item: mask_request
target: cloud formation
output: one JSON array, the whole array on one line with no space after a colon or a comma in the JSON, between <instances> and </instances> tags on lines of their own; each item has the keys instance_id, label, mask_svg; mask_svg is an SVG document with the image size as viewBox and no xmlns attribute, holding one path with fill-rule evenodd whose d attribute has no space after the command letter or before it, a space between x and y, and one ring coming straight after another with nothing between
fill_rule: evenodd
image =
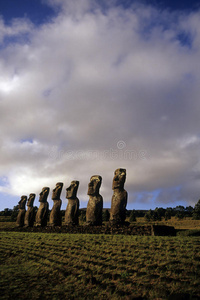
<instances>
[{"instance_id":1,"label":"cloud formation","mask_svg":"<svg viewBox=\"0 0 200 300\"><path fill-rule=\"evenodd\" d=\"M143 202L150 206L152 202L157 206L180 201L192 206L197 202L199 195L200 161L199 149L200 141L200 120L199 116L200 108L200 71L198 65L200 54L200 11L187 14L159 10L150 6L134 5L126 9L121 6L111 5L103 9L94 1L75 1L45 0L49 5L53 5L58 11L57 16L47 23L36 26L26 19L13 20L8 26L1 17L0 23L1 41L0 74L0 101L1 129L0 138L1 148L0 163L1 193L17 196L33 192L39 193L43 186L48 186L52 189L59 180L65 183L64 189L69 185L71 180L80 180L79 197L82 203L87 202L87 186L90 176L97 173L103 177L101 192L105 202L110 203L113 172L117 167L127 168L127 177L126 188L129 194L128 203Z\"/></svg>"}]
</instances>

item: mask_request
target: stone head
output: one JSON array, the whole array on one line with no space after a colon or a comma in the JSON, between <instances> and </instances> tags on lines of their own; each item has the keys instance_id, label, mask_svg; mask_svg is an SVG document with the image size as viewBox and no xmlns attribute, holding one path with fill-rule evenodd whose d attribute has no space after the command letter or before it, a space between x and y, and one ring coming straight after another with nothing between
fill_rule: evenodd
<instances>
[{"instance_id":1,"label":"stone head","mask_svg":"<svg viewBox=\"0 0 200 300\"><path fill-rule=\"evenodd\" d=\"M43 188L40 194L38 195L40 195L39 200L39 202L47 202L47 198L49 194L50 189L48 188L50 187L43 187Z\"/></svg>"},{"instance_id":2,"label":"stone head","mask_svg":"<svg viewBox=\"0 0 200 300\"><path fill-rule=\"evenodd\" d=\"M25 209L26 202L27 200L27 196L23 195L22 194L21 199L18 204L19 204L18 207L18 208L23 209Z\"/></svg>"},{"instance_id":3,"label":"stone head","mask_svg":"<svg viewBox=\"0 0 200 300\"><path fill-rule=\"evenodd\" d=\"M32 207L33 207L33 203L35 199L36 194L32 193L29 195L29 196L27 204L27 206Z\"/></svg>"},{"instance_id":4,"label":"stone head","mask_svg":"<svg viewBox=\"0 0 200 300\"><path fill-rule=\"evenodd\" d=\"M113 183L112 188L113 190L119 188L117 189L122 189L124 188L124 184L126 179L126 169L118 168L120 169L116 169L114 173Z\"/></svg>"},{"instance_id":5,"label":"stone head","mask_svg":"<svg viewBox=\"0 0 200 300\"><path fill-rule=\"evenodd\" d=\"M56 186L53 190L52 196L52 200L56 200L60 199L61 191L62 191L63 183L62 182L58 182L57 184L56 182Z\"/></svg>"},{"instance_id":6,"label":"stone head","mask_svg":"<svg viewBox=\"0 0 200 300\"><path fill-rule=\"evenodd\" d=\"M73 198L71 199L76 198L77 191L79 186L79 181L72 181L70 185L66 190L66 198L68 199Z\"/></svg>"},{"instance_id":7,"label":"stone head","mask_svg":"<svg viewBox=\"0 0 200 300\"><path fill-rule=\"evenodd\" d=\"M26 202L27 200L27 196L23 195L22 194L20 202Z\"/></svg>"},{"instance_id":8,"label":"stone head","mask_svg":"<svg viewBox=\"0 0 200 300\"><path fill-rule=\"evenodd\" d=\"M89 184L88 185L88 195L97 195L99 194L99 190L101 185L102 179L102 177L98 175L95 175L91 177L90 180Z\"/></svg>"}]
</instances>

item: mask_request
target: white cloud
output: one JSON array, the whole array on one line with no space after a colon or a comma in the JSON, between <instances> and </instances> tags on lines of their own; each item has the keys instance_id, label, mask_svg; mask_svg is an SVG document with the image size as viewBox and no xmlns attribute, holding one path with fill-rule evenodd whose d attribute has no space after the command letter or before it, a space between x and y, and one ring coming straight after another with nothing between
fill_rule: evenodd
<instances>
[{"instance_id":1,"label":"white cloud","mask_svg":"<svg viewBox=\"0 0 200 300\"><path fill-rule=\"evenodd\" d=\"M134 6L128 10L112 6L104 12L90 1L47 1L61 6L58 16L37 28L26 20L19 20L7 27L1 19L0 25L3 30L2 41L8 36L18 36L29 33L29 40L24 40L7 42L1 50L0 66L1 74L0 82L1 158L1 176L8 179L2 184L1 191L16 195L33 192L39 193L42 187L46 185L52 189L57 181L63 181L66 189L72 179L80 180L79 199L87 201L87 185L91 175L98 174L103 176L102 193L105 201L110 202L113 171L120 166L127 169L127 189L130 195L134 193L144 193L148 199L154 198L154 190L163 189L164 197L161 192L158 196L161 202L173 201L171 192L179 185L179 197L194 204L198 197L198 186L194 178L199 172L199 130L200 126L199 111L200 77L198 65L200 51L199 12L179 16L165 12L161 13L149 6ZM181 32L186 32L191 38L190 42L184 44L180 37ZM116 147L119 140L126 142L126 147L121 150ZM132 159L125 157L126 150L134 154ZM145 159L139 156L145 149ZM195 187L190 197L191 186ZM129 202L138 198L134 196Z\"/></svg>"},{"instance_id":2,"label":"white cloud","mask_svg":"<svg viewBox=\"0 0 200 300\"><path fill-rule=\"evenodd\" d=\"M18 78L15 74L14 77L10 80L6 80L8 79L3 78L3 75L0 79L0 91L3 93L9 93L13 90L17 88L18 84Z\"/></svg>"}]
</instances>

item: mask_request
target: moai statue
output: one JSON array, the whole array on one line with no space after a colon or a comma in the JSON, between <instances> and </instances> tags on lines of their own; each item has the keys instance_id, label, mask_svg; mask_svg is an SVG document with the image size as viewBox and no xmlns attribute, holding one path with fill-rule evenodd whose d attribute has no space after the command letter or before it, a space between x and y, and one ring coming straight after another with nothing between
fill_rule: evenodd
<instances>
[{"instance_id":1,"label":"moai statue","mask_svg":"<svg viewBox=\"0 0 200 300\"><path fill-rule=\"evenodd\" d=\"M124 184L126 179L126 169L122 169L120 168L115 171L114 175L112 188L114 192L112 197L110 215L110 223L111 225L115 225L119 224L120 225L124 224L126 217L127 194L127 192L124 188Z\"/></svg>"},{"instance_id":2,"label":"moai statue","mask_svg":"<svg viewBox=\"0 0 200 300\"><path fill-rule=\"evenodd\" d=\"M65 214L65 224L68 225L78 225L79 223L79 218L78 220L79 214L79 200L76 196L79 185L79 181L72 181L70 186L66 189L66 198L68 199L68 203Z\"/></svg>"},{"instance_id":3,"label":"moai statue","mask_svg":"<svg viewBox=\"0 0 200 300\"><path fill-rule=\"evenodd\" d=\"M99 194L99 190L101 185L102 179L102 177L98 175L95 175L90 178L90 181L88 185L88 191L89 199L86 212L86 224L89 225L95 226L102 225L102 217L103 203L103 199L101 195Z\"/></svg>"},{"instance_id":4,"label":"moai statue","mask_svg":"<svg viewBox=\"0 0 200 300\"><path fill-rule=\"evenodd\" d=\"M54 201L53 207L50 214L50 222L49 222L51 226L61 226L62 224L62 217L60 209L62 204L62 200L60 198L61 192L63 187L63 183L62 182L58 182L53 190L52 197L53 203Z\"/></svg>"},{"instance_id":5,"label":"moai statue","mask_svg":"<svg viewBox=\"0 0 200 300\"><path fill-rule=\"evenodd\" d=\"M28 209L25 214L24 225L27 227L33 227L35 219L35 210L33 206L33 205L35 198L36 195L33 193L32 192L29 196L27 204Z\"/></svg>"},{"instance_id":6,"label":"moai statue","mask_svg":"<svg viewBox=\"0 0 200 300\"><path fill-rule=\"evenodd\" d=\"M22 197L21 195L21 199L18 203L19 212L17 216L16 225L19 227L23 227L24 225L24 219L26 211L25 208L26 203L27 199L27 196L23 195Z\"/></svg>"},{"instance_id":7,"label":"moai statue","mask_svg":"<svg viewBox=\"0 0 200 300\"><path fill-rule=\"evenodd\" d=\"M40 203L40 205L37 212L36 217L36 226L46 227L45 226L47 225L48 213L49 209L49 205L47 201L47 200L49 193L49 187L44 187L39 195L40 195L39 201Z\"/></svg>"}]
</instances>

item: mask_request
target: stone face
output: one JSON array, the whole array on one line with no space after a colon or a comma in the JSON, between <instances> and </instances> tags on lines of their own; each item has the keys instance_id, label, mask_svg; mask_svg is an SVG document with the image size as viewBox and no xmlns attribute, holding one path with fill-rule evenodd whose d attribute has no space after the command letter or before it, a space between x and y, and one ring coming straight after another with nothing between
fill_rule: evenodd
<instances>
[{"instance_id":1,"label":"stone face","mask_svg":"<svg viewBox=\"0 0 200 300\"><path fill-rule=\"evenodd\" d=\"M125 189L124 190L124 185L126 178L126 170L120 168L115 171L114 175L112 188L114 192L113 193L111 204L110 217L110 221L111 225L120 225L124 224L126 217L127 194L127 193Z\"/></svg>"},{"instance_id":2,"label":"stone face","mask_svg":"<svg viewBox=\"0 0 200 300\"><path fill-rule=\"evenodd\" d=\"M87 225L97 226L102 225L102 217L103 203L103 199L101 195L99 194L99 190L101 185L102 179L102 177L98 175L95 175L90 178L90 181L88 185L88 191L89 199L86 212L86 221Z\"/></svg>"},{"instance_id":3,"label":"stone face","mask_svg":"<svg viewBox=\"0 0 200 300\"><path fill-rule=\"evenodd\" d=\"M19 212L17 217L16 224L17 226L22 227L24 226L24 219L26 211L25 208L26 203L27 199L27 196L23 195L22 197L21 195L21 199L18 203Z\"/></svg>"},{"instance_id":4,"label":"stone face","mask_svg":"<svg viewBox=\"0 0 200 300\"><path fill-rule=\"evenodd\" d=\"M78 220L79 214L79 200L76 196L79 185L79 181L72 181L70 186L66 189L66 198L68 199L68 203L65 214L65 224L68 225L78 225L79 223L79 218Z\"/></svg>"},{"instance_id":5,"label":"stone face","mask_svg":"<svg viewBox=\"0 0 200 300\"><path fill-rule=\"evenodd\" d=\"M39 199L40 205L37 212L36 217L36 226L40 226L43 227L47 225L48 215L49 208L49 204L48 204L47 200L49 193L49 187L44 187L41 192L40 194L40 198Z\"/></svg>"},{"instance_id":6,"label":"stone face","mask_svg":"<svg viewBox=\"0 0 200 300\"><path fill-rule=\"evenodd\" d=\"M29 196L27 204L28 209L25 214L24 223L25 226L29 227L33 227L35 219L35 210L33 206L33 205L35 198L36 195L33 193L32 192Z\"/></svg>"},{"instance_id":7,"label":"stone face","mask_svg":"<svg viewBox=\"0 0 200 300\"><path fill-rule=\"evenodd\" d=\"M58 182L55 187L52 194L52 198L53 202L54 202L53 207L50 214L50 225L53 226L61 226L62 222L62 218L60 209L62 204L62 200L60 198L61 192L63 187L63 183L62 182Z\"/></svg>"}]
</instances>

